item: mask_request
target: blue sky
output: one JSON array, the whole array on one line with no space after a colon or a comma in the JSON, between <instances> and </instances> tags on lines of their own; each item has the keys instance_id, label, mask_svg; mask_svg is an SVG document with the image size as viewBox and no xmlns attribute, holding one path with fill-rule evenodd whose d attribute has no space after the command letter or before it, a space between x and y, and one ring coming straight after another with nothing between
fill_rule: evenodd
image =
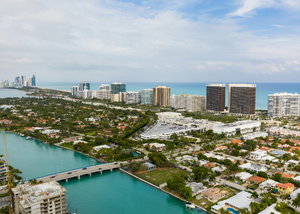
<instances>
[{"instance_id":1,"label":"blue sky","mask_svg":"<svg viewBox=\"0 0 300 214\"><path fill-rule=\"evenodd\" d=\"M161 0L138 1L122 0L68 0L64 1L54 0L2 0L0 10L0 81L6 79L13 80L15 76L23 75L30 76L35 72L40 82L58 81L65 82L71 82L85 80L93 82L105 82L120 81L127 82L240 82L297 82L300 77L300 0L171 0L167 1Z\"/></svg>"}]
</instances>

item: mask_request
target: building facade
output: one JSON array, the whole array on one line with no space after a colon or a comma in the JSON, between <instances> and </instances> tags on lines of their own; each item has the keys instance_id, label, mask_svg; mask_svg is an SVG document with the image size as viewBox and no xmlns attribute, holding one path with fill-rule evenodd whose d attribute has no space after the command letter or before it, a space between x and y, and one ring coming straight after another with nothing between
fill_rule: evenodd
<instances>
[{"instance_id":1,"label":"building facade","mask_svg":"<svg viewBox=\"0 0 300 214\"><path fill-rule=\"evenodd\" d=\"M80 82L80 86L79 90L81 91L85 90L85 88L88 90L90 90L90 83L88 82Z\"/></svg>"},{"instance_id":2,"label":"building facade","mask_svg":"<svg viewBox=\"0 0 300 214\"><path fill-rule=\"evenodd\" d=\"M141 104L144 105L153 105L153 89L143 89L145 90L141 90Z\"/></svg>"},{"instance_id":3,"label":"building facade","mask_svg":"<svg viewBox=\"0 0 300 214\"><path fill-rule=\"evenodd\" d=\"M73 96L77 96L77 92L79 91L79 86L73 86L71 89L71 95Z\"/></svg>"},{"instance_id":4,"label":"building facade","mask_svg":"<svg viewBox=\"0 0 300 214\"><path fill-rule=\"evenodd\" d=\"M300 114L300 94L294 93L296 94L288 93L274 93L276 94L269 95L268 98L268 117L273 117L292 116L299 116Z\"/></svg>"},{"instance_id":5,"label":"building facade","mask_svg":"<svg viewBox=\"0 0 300 214\"><path fill-rule=\"evenodd\" d=\"M47 182L40 184L34 185L26 184L22 184L12 189L13 199L13 209L15 214L36 213L42 213L55 214L59 213L62 214L67 213L66 206L67 206L66 201L66 189L62 187L59 183L54 181L49 181L51 182Z\"/></svg>"},{"instance_id":6,"label":"building facade","mask_svg":"<svg viewBox=\"0 0 300 214\"><path fill-rule=\"evenodd\" d=\"M121 82L115 82L111 84L111 94L119 94L121 92L126 92L126 84L125 84Z\"/></svg>"},{"instance_id":7,"label":"building facade","mask_svg":"<svg viewBox=\"0 0 300 214\"><path fill-rule=\"evenodd\" d=\"M207 84L206 91L206 109L210 111L215 111L219 112L224 111L225 107L225 101L226 85L224 84Z\"/></svg>"},{"instance_id":8,"label":"building facade","mask_svg":"<svg viewBox=\"0 0 300 214\"><path fill-rule=\"evenodd\" d=\"M228 109L230 113L241 114L255 114L256 91L256 85L254 84L229 84L228 87Z\"/></svg>"},{"instance_id":9,"label":"building facade","mask_svg":"<svg viewBox=\"0 0 300 214\"><path fill-rule=\"evenodd\" d=\"M111 98L111 91L109 90L100 90L98 91L94 91L94 93L93 97L94 97L101 100L110 100Z\"/></svg>"},{"instance_id":10,"label":"building facade","mask_svg":"<svg viewBox=\"0 0 300 214\"><path fill-rule=\"evenodd\" d=\"M99 88L100 91L105 90L109 90L109 84L101 84Z\"/></svg>"},{"instance_id":11,"label":"building facade","mask_svg":"<svg viewBox=\"0 0 300 214\"><path fill-rule=\"evenodd\" d=\"M191 95L179 94L179 96L173 95L170 98L170 106L176 109L180 109L185 110L192 112L202 111L205 110L205 96L195 95Z\"/></svg>"},{"instance_id":12,"label":"building facade","mask_svg":"<svg viewBox=\"0 0 300 214\"><path fill-rule=\"evenodd\" d=\"M136 92L128 91L130 92L126 92L126 98L125 100L126 104L140 103L141 97L141 96L140 92Z\"/></svg>"},{"instance_id":13,"label":"building facade","mask_svg":"<svg viewBox=\"0 0 300 214\"><path fill-rule=\"evenodd\" d=\"M163 107L170 106L170 97L171 89L169 87L163 86L153 87L153 105L160 105L158 106Z\"/></svg>"}]
</instances>

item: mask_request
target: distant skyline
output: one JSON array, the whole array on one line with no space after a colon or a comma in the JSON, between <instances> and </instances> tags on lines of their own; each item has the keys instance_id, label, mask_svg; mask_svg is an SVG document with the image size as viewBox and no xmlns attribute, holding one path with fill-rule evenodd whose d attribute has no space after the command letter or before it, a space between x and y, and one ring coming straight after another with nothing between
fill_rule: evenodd
<instances>
[{"instance_id":1,"label":"distant skyline","mask_svg":"<svg viewBox=\"0 0 300 214\"><path fill-rule=\"evenodd\" d=\"M70 1L16 0L2 0L0 10L0 81L7 79L11 80L20 75L29 76L36 72L38 83L55 82L77 82L84 81L110 83L114 81L129 82L202 82L212 83L241 82L249 83L268 82L300 82L300 0L212 0L208 1L200 0L148 0L144 1L128 0L115 0L105 1L87 0L83 1L75 0Z\"/></svg>"}]
</instances>

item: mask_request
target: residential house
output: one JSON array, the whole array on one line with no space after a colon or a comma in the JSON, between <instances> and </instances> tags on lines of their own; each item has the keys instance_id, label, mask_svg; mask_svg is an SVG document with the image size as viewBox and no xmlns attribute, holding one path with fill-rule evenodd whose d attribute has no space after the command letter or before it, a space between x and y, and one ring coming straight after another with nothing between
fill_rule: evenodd
<instances>
[{"instance_id":1,"label":"residential house","mask_svg":"<svg viewBox=\"0 0 300 214\"><path fill-rule=\"evenodd\" d=\"M191 182L187 184L186 185L186 186L191 188L192 190L192 196L196 195L207 189L202 183Z\"/></svg>"},{"instance_id":2,"label":"residential house","mask_svg":"<svg viewBox=\"0 0 300 214\"><path fill-rule=\"evenodd\" d=\"M236 173L235 177L238 178L244 182L248 179L252 177L253 175L247 172L242 172L237 174Z\"/></svg>"},{"instance_id":3,"label":"residential house","mask_svg":"<svg viewBox=\"0 0 300 214\"><path fill-rule=\"evenodd\" d=\"M267 179L259 176L253 176L251 177L248 179L247 178L247 183L249 183L253 182L257 184L258 184L266 180Z\"/></svg>"},{"instance_id":4,"label":"residential house","mask_svg":"<svg viewBox=\"0 0 300 214\"><path fill-rule=\"evenodd\" d=\"M112 147L105 145L101 145L99 146L94 146L93 149L97 151L99 151L101 149L108 149Z\"/></svg>"},{"instance_id":5,"label":"residential house","mask_svg":"<svg viewBox=\"0 0 300 214\"><path fill-rule=\"evenodd\" d=\"M226 191L222 191L218 188L213 188L208 190L204 192L203 191L203 196L209 201L214 203L221 199L222 198L226 197L227 195L228 197L228 192Z\"/></svg>"},{"instance_id":6,"label":"residential house","mask_svg":"<svg viewBox=\"0 0 300 214\"><path fill-rule=\"evenodd\" d=\"M259 184L259 188L263 188L262 189L266 187L274 189L276 185L277 184L279 183L273 180L269 179L267 180L266 180Z\"/></svg>"},{"instance_id":7,"label":"residential house","mask_svg":"<svg viewBox=\"0 0 300 214\"><path fill-rule=\"evenodd\" d=\"M291 183L279 184L280 183L276 184L275 189L277 189L280 194L284 194L285 195L289 194L293 192L295 187L294 184Z\"/></svg>"},{"instance_id":8,"label":"residential house","mask_svg":"<svg viewBox=\"0 0 300 214\"><path fill-rule=\"evenodd\" d=\"M250 158L257 161L264 160L266 159L268 155L267 152L267 151L262 150L258 149L258 150L251 152L250 153Z\"/></svg>"}]
</instances>

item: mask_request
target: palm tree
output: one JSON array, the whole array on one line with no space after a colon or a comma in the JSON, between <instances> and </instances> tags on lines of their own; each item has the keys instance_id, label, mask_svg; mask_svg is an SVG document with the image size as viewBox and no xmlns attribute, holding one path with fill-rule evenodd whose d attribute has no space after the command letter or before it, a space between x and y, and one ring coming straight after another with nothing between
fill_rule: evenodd
<instances>
[{"instance_id":1,"label":"palm tree","mask_svg":"<svg viewBox=\"0 0 300 214\"><path fill-rule=\"evenodd\" d=\"M294 199L292 203L292 205L296 207L300 207L300 193L298 193L297 196L298 197Z\"/></svg>"}]
</instances>

